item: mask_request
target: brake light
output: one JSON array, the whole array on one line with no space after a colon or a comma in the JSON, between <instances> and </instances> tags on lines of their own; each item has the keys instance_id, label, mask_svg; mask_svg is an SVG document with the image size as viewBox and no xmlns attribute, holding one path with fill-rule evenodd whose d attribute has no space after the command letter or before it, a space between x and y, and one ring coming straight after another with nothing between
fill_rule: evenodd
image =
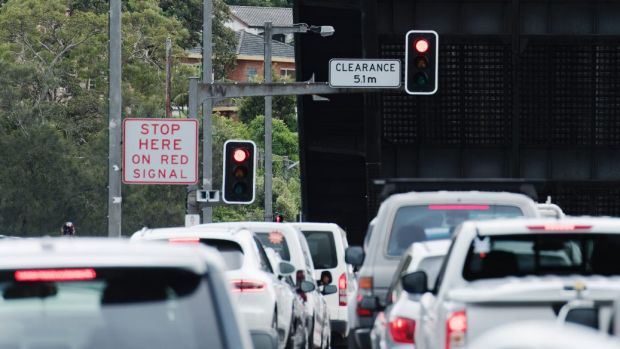
<instances>
[{"instance_id":1,"label":"brake light","mask_svg":"<svg viewBox=\"0 0 620 349\"><path fill-rule=\"evenodd\" d=\"M265 288L265 283L261 281L251 280L246 280L240 279L231 281L232 285L232 291L235 292L247 293L254 292L262 292Z\"/></svg>"},{"instance_id":2,"label":"brake light","mask_svg":"<svg viewBox=\"0 0 620 349\"><path fill-rule=\"evenodd\" d=\"M465 346L467 327L467 319L465 311L459 311L453 312L449 315L446 325L446 349L453 349Z\"/></svg>"},{"instance_id":3,"label":"brake light","mask_svg":"<svg viewBox=\"0 0 620 349\"><path fill-rule=\"evenodd\" d=\"M347 306L347 281L346 274L342 273L339 278L338 284L339 292L339 306Z\"/></svg>"},{"instance_id":4,"label":"brake light","mask_svg":"<svg viewBox=\"0 0 620 349\"><path fill-rule=\"evenodd\" d=\"M173 238L169 239L169 243L174 244L182 244L186 243L189 244L194 243L198 243L200 242L200 238L196 237L187 237L185 238Z\"/></svg>"},{"instance_id":5,"label":"brake light","mask_svg":"<svg viewBox=\"0 0 620 349\"><path fill-rule=\"evenodd\" d=\"M547 224L543 225L535 225L527 226L528 230L539 231L567 231L584 230L588 230L593 227L590 225L583 225L563 224Z\"/></svg>"},{"instance_id":6,"label":"brake light","mask_svg":"<svg viewBox=\"0 0 620 349\"><path fill-rule=\"evenodd\" d=\"M459 204L442 204L438 205L429 205L428 208L430 210L489 210L489 205L479 205Z\"/></svg>"},{"instance_id":7,"label":"brake light","mask_svg":"<svg viewBox=\"0 0 620 349\"><path fill-rule=\"evenodd\" d=\"M415 320L410 319L402 317L397 317L389 322L389 332L393 340L398 343L408 343L412 344L415 343L414 336L415 332L416 324Z\"/></svg>"},{"instance_id":8,"label":"brake light","mask_svg":"<svg viewBox=\"0 0 620 349\"><path fill-rule=\"evenodd\" d=\"M363 298L363 295L359 294L357 296L357 303L356 312L358 316L363 317L367 317L372 316L372 311L361 307L361 303Z\"/></svg>"},{"instance_id":9,"label":"brake light","mask_svg":"<svg viewBox=\"0 0 620 349\"><path fill-rule=\"evenodd\" d=\"M91 280L96 278L96 274L95 270L91 268L85 269L56 269L34 270L23 270L15 271L14 276L15 280L21 282L51 281L78 281Z\"/></svg>"}]
</instances>

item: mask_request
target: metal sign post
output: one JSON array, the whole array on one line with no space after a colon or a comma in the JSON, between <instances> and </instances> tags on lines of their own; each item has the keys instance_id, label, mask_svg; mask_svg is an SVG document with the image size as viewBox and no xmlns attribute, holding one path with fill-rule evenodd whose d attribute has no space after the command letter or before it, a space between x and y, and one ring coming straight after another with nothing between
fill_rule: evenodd
<instances>
[{"instance_id":1,"label":"metal sign post","mask_svg":"<svg viewBox=\"0 0 620 349\"><path fill-rule=\"evenodd\" d=\"M121 183L121 108L122 104L121 85L121 0L110 0L109 31L109 127L109 157L108 164L109 168L108 209L108 237L121 237L121 231L122 208Z\"/></svg>"}]
</instances>

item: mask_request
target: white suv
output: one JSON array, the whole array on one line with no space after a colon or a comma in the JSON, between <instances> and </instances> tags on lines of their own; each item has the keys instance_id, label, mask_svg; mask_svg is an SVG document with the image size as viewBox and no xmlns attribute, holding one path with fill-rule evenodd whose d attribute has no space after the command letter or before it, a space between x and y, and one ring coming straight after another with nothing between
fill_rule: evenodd
<instances>
[{"instance_id":1,"label":"white suv","mask_svg":"<svg viewBox=\"0 0 620 349\"><path fill-rule=\"evenodd\" d=\"M217 251L203 246L171 246L167 244L135 244L123 239L55 238L21 239L0 242L0 321L2 348L95 348L99 349L138 348L166 349L170 348L199 349L250 348L251 344L247 330L238 316L222 274L223 263Z\"/></svg>"},{"instance_id":2,"label":"white suv","mask_svg":"<svg viewBox=\"0 0 620 349\"><path fill-rule=\"evenodd\" d=\"M338 224L328 223L315 223L306 222L302 223L291 223L303 233L309 246L315 270L315 278L320 281L322 276L329 273L332 282L338 286L338 294L325 296L330 313L331 319L332 343L339 341L345 345L349 331L347 309L348 297L355 294L357 290L357 282L351 265L345 263L345 251L348 246L346 233Z\"/></svg>"},{"instance_id":3,"label":"white suv","mask_svg":"<svg viewBox=\"0 0 620 349\"><path fill-rule=\"evenodd\" d=\"M226 227L245 228L255 233L264 246L272 248L278 252L284 261L288 261L295 266L296 272L294 278L298 287L305 281L311 282L316 285L314 277L314 267L305 236L289 223L261 222L228 222L226 223L213 223L200 225L195 227ZM309 348L325 348L329 346L331 333L329 320L330 314L323 295L337 292L336 288L332 285L322 291L317 289L306 292L298 288L300 294L304 297L308 317L309 341Z\"/></svg>"},{"instance_id":4,"label":"white suv","mask_svg":"<svg viewBox=\"0 0 620 349\"><path fill-rule=\"evenodd\" d=\"M301 345L293 343L295 339L299 339L298 332L305 332L304 319L295 317L295 309L300 306L296 304L297 296L288 284L278 278L279 275L285 277L294 272L294 266L287 262L280 262L274 271L270 261L260 242L250 230L225 227L214 227L202 225L187 228L183 227L173 228L144 229L134 234L131 240L167 241L171 243L201 243L216 249L221 253L227 266L226 276L231 284L233 297L239 304L239 308L246 325L251 332L258 331L262 333L273 329L273 336L277 338L279 349ZM288 268L288 273L282 270Z\"/></svg>"}]
</instances>

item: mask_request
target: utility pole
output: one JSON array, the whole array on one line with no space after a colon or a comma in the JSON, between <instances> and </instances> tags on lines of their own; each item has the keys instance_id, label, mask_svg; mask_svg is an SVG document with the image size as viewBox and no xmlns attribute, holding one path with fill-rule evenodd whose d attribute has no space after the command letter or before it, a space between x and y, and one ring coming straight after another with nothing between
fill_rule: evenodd
<instances>
[{"instance_id":1,"label":"utility pole","mask_svg":"<svg viewBox=\"0 0 620 349\"><path fill-rule=\"evenodd\" d=\"M266 222L271 222L273 219L272 196L272 179L273 175L272 166L272 96L265 96L265 118L264 122L265 126L265 155L264 190L265 194L264 203L264 218ZM272 22L266 22L264 28L264 77L265 83L272 83Z\"/></svg>"},{"instance_id":2,"label":"utility pole","mask_svg":"<svg viewBox=\"0 0 620 349\"><path fill-rule=\"evenodd\" d=\"M203 181L202 185L204 190L212 190L212 119L213 99L205 99L202 104L203 114ZM210 84L213 82L212 71L212 11L213 5L212 0L203 0L203 31L202 35L203 51L202 57L203 61L202 84ZM207 223L212 222L212 207L207 204L203 208L202 222Z\"/></svg>"},{"instance_id":3,"label":"utility pole","mask_svg":"<svg viewBox=\"0 0 620 349\"><path fill-rule=\"evenodd\" d=\"M172 55L171 50L172 52L172 43L170 38L168 37L166 40L165 50L166 54L166 73L165 94L165 98L166 118L172 118L171 103L171 83Z\"/></svg>"},{"instance_id":4,"label":"utility pole","mask_svg":"<svg viewBox=\"0 0 620 349\"><path fill-rule=\"evenodd\" d=\"M122 118L121 113L122 104L121 83L121 0L110 0L109 25L109 140L109 180L108 189L109 193L108 202L108 237L121 237L122 204L121 187L121 122Z\"/></svg>"}]
</instances>

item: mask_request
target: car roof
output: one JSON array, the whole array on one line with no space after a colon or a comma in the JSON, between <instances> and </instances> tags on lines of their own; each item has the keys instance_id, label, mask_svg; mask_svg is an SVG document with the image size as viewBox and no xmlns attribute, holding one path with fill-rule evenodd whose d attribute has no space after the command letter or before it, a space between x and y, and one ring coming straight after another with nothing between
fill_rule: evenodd
<instances>
[{"instance_id":1,"label":"car roof","mask_svg":"<svg viewBox=\"0 0 620 349\"><path fill-rule=\"evenodd\" d=\"M311 229L321 231L337 231L341 230L341 229L337 224L333 223L307 222L295 222L290 224L300 229Z\"/></svg>"},{"instance_id":2,"label":"car roof","mask_svg":"<svg viewBox=\"0 0 620 349\"><path fill-rule=\"evenodd\" d=\"M530 204L534 203L532 199L523 194L507 192L470 191L434 191L432 192L411 192L391 195L386 201L398 203L405 203L422 201L426 203L457 202L462 202L466 203L471 202L482 202L491 204L496 203L500 204L505 202Z\"/></svg>"},{"instance_id":3,"label":"car roof","mask_svg":"<svg viewBox=\"0 0 620 349\"><path fill-rule=\"evenodd\" d=\"M216 227L220 227L224 228L226 227L239 229L244 228L253 231L256 229L275 229L283 231L288 231L297 232L294 226L289 223L267 222L260 222L245 221L241 222L233 222L211 223L203 224L194 226L194 228L203 227L209 228Z\"/></svg>"},{"instance_id":4,"label":"car roof","mask_svg":"<svg viewBox=\"0 0 620 349\"><path fill-rule=\"evenodd\" d=\"M581 217L568 217L559 219L545 218L527 218L499 219L484 221L470 221L464 222L462 231L474 231L480 235L501 235L530 234L536 232L543 233L560 232L590 232L620 234L620 219L608 217L594 217L585 216Z\"/></svg>"},{"instance_id":5,"label":"car roof","mask_svg":"<svg viewBox=\"0 0 620 349\"><path fill-rule=\"evenodd\" d=\"M215 238L229 240L236 240L236 241L244 239L251 240L254 235L250 230L242 228L202 225L198 225L190 227L182 227L162 228L144 229L133 234L132 239L157 240L164 239L190 237L205 238Z\"/></svg>"},{"instance_id":6,"label":"car roof","mask_svg":"<svg viewBox=\"0 0 620 349\"><path fill-rule=\"evenodd\" d=\"M127 239L95 238L49 238L19 239L0 242L0 269L79 267L173 267L188 269L200 274L205 273L209 265L223 269L223 262L215 250L202 246L182 246L159 243L141 243L131 242Z\"/></svg>"}]
</instances>

